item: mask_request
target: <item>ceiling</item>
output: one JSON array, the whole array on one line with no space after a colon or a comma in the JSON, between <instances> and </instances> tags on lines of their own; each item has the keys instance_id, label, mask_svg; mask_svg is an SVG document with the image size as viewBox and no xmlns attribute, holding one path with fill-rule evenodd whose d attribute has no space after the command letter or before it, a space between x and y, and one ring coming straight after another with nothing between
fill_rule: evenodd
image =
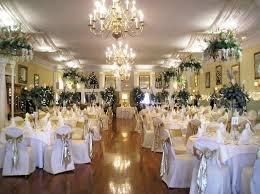
<instances>
[{"instance_id":1,"label":"ceiling","mask_svg":"<svg viewBox=\"0 0 260 194\"><path fill-rule=\"evenodd\" d=\"M137 55L136 60L136 65L157 65L159 60L165 55L174 51L186 48L189 42L191 33L201 32L208 30L221 12L226 4L225 3L230 0L160 0L137 0L137 8L143 10L145 22L144 30L138 37L126 37L123 41L127 43L135 50ZM50 37L57 47L68 50L78 59L79 59L84 67L101 66L105 66L105 49L116 41L111 38L102 39L93 35L88 28L88 16L93 10L94 0L12 0L12 3L28 23L37 31L44 32ZM47 59L48 55L45 53L41 53L36 56Z\"/></svg>"}]
</instances>

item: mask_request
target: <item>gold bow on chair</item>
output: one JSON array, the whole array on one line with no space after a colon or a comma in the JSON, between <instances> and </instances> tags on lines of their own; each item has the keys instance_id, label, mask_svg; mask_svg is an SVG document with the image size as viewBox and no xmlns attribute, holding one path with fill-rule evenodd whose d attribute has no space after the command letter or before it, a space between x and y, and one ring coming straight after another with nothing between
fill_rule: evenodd
<instances>
[{"instance_id":1,"label":"gold bow on chair","mask_svg":"<svg viewBox=\"0 0 260 194\"><path fill-rule=\"evenodd\" d=\"M87 141L88 142L88 146L89 158L92 159L93 153L93 131L89 131L87 134L86 142Z\"/></svg>"},{"instance_id":2,"label":"gold bow on chair","mask_svg":"<svg viewBox=\"0 0 260 194\"><path fill-rule=\"evenodd\" d=\"M212 150L207 149L204 151L202 151L196 148L194 148L194 155L198 157L197 158L201 160L200 163L197 177L198 193L200 194L204 194L206 190L207 186L207 161L213 159L214 155L216 154L217 150L210 151Z\"/></svg>"},{"instance_id":3,"label":"gold bow on chair","mask_svg":"<svg viewBox=\"0 0 260 194\"><path fill-rule=\"evenodd\" d=\"M71 162L71 154L69 149L69 145L71 138L71 134L67 133L69 134L61 134L63 135L57 134L57 139L60 139L62 143L62 155L61 164L64 165L65 165L65 169L67 169L67 165Z\"/></svg>"},{"instance_id":4,"label":"gold bow on chair","mask_svg":"<svg viewBox=\"0 0 260 194\"><path fill-rule=\"evenodd\" d=\"M160 172L160 176L162 176L166 174L167 176L169 172L169 148L171 148L171 141L169 137L164 141L163 146L163 153L161 163Z\"/></svg>"},{"instance_id":5,"label":"gold bow on chair","mask_svg":"<svg viewBox=\"0 0 260 194\"><path fill-rule=\"evenodd\" d=\"M23 139L23 135L17 136L19 137L14 137L6 134L6 141L11 144L12 144L12 168L15 167L16 169L19 160L18 145L18 143L21 143Z\"/></svg>"}]
</instances>

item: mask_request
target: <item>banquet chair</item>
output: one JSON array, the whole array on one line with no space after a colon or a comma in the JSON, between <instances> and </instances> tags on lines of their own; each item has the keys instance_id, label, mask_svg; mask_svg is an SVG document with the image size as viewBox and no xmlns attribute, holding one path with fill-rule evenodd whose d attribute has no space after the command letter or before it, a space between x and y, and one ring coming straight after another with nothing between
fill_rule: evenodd
<instances>
[{"instance_id":1,"label":"banquet chair","mask_svg":"<svg viewBox=\"0 0 260 194\"><path fill-rule=\"evenodd\" d=\"M207 147L205 150L201 150L195 147L194 148L194 155L198 158L194 160L194 166L192 174L192 178L190 190L190 194L198 194L202 193L207 194L231 194L231 184L230 180L231 180L228 166L222 165L218 162L217 153L218 155L218 150L209 150Z\"/></svg>"},{"instance_id":2,"label":"banquet chair","mask_svg":"<svg viewBox=\"0 0 260 194\"><path fill-rule=\"evenodd\" d=\"M76 123L75 127L72 128L72 140L80 140L84 139L85 122L85 121L80 120L79 119Z\"/></svg>"},{"instance_id":3,"label":"banquet chair","mask_svg":"<svg viewBox=\"0 0 260 194\"><path fill-rule=\"evenodd\" d=\"M141 132L142 128L141 123L141 119L139 114L135 112L134 117L136 121L135 131L139 133Z\"/></svg>"},{"instance_id":4,"label":"banquet chair","mask_svg":"<svg viewBox=\"0 0 260 194\"><path fill-rule=\"evenodd\" d=\"M63 172L70 171L75 169L73 160L72 155L71 136L70 138L71 128L68 126L63 125L65 126L63 126L56 130L56 139L53 145L48 146L45 150L44 153L44 170L49 173L54 174L62 173Z\"/></svg>"},{"instance_id":5,"label":"banquet chair","mask_svg":"<svg viewBox=\"0 0 260 194\"><path fill-rule=\"evenodd\" d=\"M5 154L4 158L2 175L5 176L17 176L24 175L26 176L32 173L35 169L35 165L33 161L32 151L31 147L25 145L23 137L23 133L22 130L14 127L10 127L5 130L6 141L5 148Z\"/></svg>"},{"instance_id":6,"label":"banquet chair","mask_svg":"<svg viewBox=\"0 0 260 194\"><path fill-rule=\"evenodd\" d=\"M93 140L96 141L100 141L101 139L101 133L100 120L96 119L94 119L90 118L89 120L88 118L88 130L91 130L93 133Z\"/></svg>"},{"instance_id":7,"label":"banquet chair","mask_svg":"<svg viewBox=\"0 0 260 194\"><path fill-rule=\"evenodd\" d=\"M251 122L252 126L255 126L258 115L256 111L254 110L250 110L249 112L248 110L247 117L250 122Z\"/></svg>"},{"instance_id":8,"label":"banquet chair","mask_svg":"<svg viewBox=\"0 0 260 194\"><path fill-rule=\"evenodd\" d=\"M22 117L16 116L18 117L14 117L13 119L15 123L15 126L19 128L23 128L24 124L24 119Z\"/></svg>"},{"instance_id":9,"label":"banquet chair","mask_svg":"<svg viewBox=\"0 0 260 194\"><path fill-rule=\"evenodd\" d=\"M155 131L151 130L150 124L147 120L145 116L142 116L141 118L142 128L141 132L142 142L141 140L142 144L142 147L147 148L152 148L153 140L154 136L154 132ZM150 131L149 129L150 127Z\"/></svg>"},{"instance_id":10,"label":"banquet chair","mask_svg":"<svg viewBox=\"0 0 260 194\"><path fill-rule=\"evenodd\" d=\"M255 194L259 193L260 189L260 153L260 149L258 149L257 156L257 158L254 164L254 166L247 166L242 169L241 176L241 181L240 190L241 194L247 194L252 193L250 194Z\"/></svg>"},{"instance_id":11,"label":"banquet chair","mask_svg":"<svg viewBox=\"0 0 260 194\"><path fill-rule=\"evenodd\" d=\"M85 138L81 140L77 139L77 140L72 139L72 157L75 164L91 163L92 153L92 148L93 134L91 131L87 131L89 132L83 137Z\"/></svg>"},{"instance_id":12,"label":"banquet chair","mask_svg":"<svg viewBox=\"0 0 260 194\"><path fill-rule=\"evenodd\" d=\"M190 136L197 134L198 129L201 125L201 122L198 120L194 119L190 121L189 122L187 127L186 138L186 142L187 142Z\"/></svg>"},{"instance_id":13,"label":"banquet chair","mask_svg":"<svg viewBox=\"0 0 260 194\"><path fill-rule=\"evenodd\" d=\"M260 135L260 123L257 124L253 127L256 134L259 135Z\"/></svg>"},{"instance_id":14,"label":"banquet chair","mask_svg":"<svg viewBox=\"0 0 260 194\"><path fill-rule=\"evenodd\" d=\"M154 152L162 152L163 150L163 141L167 135L168 135L164 129L164 125L161 119L157 117L154 117L152 123L153 121L154 132L153 141L151 149Z\"/></svg>"},{"instance_id":15,"label":"banquet chair","mask_svg":"<svg viewBox=\"0 0 260 194\"><path fill-rule=\"evenodd\" d=\"M186 153L187 150L186 145L185 137L182 136L182 132L180 128L178 129L173 129L169 130L169 132L173 146L176 154L181 154ZM176 126L178 126L177 124Z\"/></svg>"},{"instance_id":16,"label":"banquet chair","mask_svg":"<svg viewBox=\"0 0 260 194\"><path fill-rule=\"evenodd\" d=\"M163 180L169 188L189 188L191 183L193 164L192 166L193 160L193 156L190 154L184 154L176 155L176 154L169 135L166 139L163 144L163 154L161 162L160 174Z\"/></svg>"}]
</instances>

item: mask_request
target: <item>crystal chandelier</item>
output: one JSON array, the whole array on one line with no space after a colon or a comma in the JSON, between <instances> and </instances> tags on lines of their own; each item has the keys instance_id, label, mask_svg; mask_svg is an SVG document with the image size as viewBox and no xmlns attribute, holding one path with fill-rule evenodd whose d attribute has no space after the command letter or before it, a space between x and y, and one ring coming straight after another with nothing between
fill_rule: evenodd
<instances>
[{"instance_id":1,"label":"crystal chandelier","mask_svg":"<svg viewBox=\"0 0 260 194\"><path fill-rule=\"evenodd\" d=\"M114 64L112 68L113 72L115 77L119 77L121 81L126 81L130 79L131 70L132 70L131 66L128 64L121 65L121 66Z\"/></svg>"},{"instance_id":2,"label":"crystal chandelier","mask_svg":"<svg viewBox=\"0 0 260 194\"><path fill-rule=\"evenodd\" d=\"M109 46L107 49L106 53L106 62L109 64L115 64L120 66L124 64L127 64L132 65L134 62L136 55L131 47L130 49L127 44L123 45L123 43L119 41L117 45L113 44L112 46L112 50Z\"/></svg>"},{"instance_id":3,"label":"crystal chandelier","mask_svg":"<svg viewBox=\"0 0 260 194\"><path fill-rule=\"evenodd\" d=\"M96 35L102 35L102 37L107 36L111 33L113 38L118 39L127 35L135 36L142 32L144 25L144 17L142 11L136 9L136 1L134 0L131 1L127 0L123 4L121 0L112 0L112 6L107 7L105 1L106 0L97 0L95 3L95 8L92 14L89 15L89 27L91 32Z\"/></svg>"}]
</instances>

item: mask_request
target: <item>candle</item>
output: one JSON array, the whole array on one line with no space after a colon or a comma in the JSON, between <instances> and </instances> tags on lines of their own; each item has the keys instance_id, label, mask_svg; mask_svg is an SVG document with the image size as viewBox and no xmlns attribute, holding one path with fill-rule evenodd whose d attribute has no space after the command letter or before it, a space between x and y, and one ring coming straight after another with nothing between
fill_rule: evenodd
<instances>
[{"instance_id":1,"label":"candle","mask_svg":"<svg viewBox=\"0 0 260 194\"><path fill-rule=\"evenodd\" d=\"M92 23L93 15L91 13L89 16L89 24L92 25Z\"/></svg>"}]
</instances>

